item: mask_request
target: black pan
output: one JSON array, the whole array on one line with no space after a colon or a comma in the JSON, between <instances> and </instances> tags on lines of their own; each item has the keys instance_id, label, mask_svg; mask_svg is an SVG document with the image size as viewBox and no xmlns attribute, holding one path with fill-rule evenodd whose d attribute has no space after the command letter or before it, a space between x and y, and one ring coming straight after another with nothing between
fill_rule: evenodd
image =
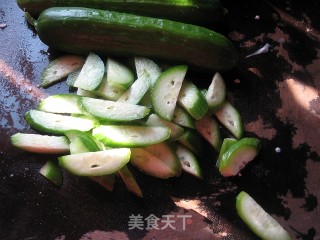
<instances>
[{"instance_id":1,"label":"black pan","mask_svg":"<svg viewBox=\"0 0 320 240\"><path fill-rule=\"evenodd\" d=\"M23 117L26 111L36 107L40 99L51 94L70 91L64 84L60 83L46 89L39 88L41 70L60 53L50 49L39 40L33 28L26 23L23 13L13 0L0 0L0 133L0 239L188 239L226 239L247 240L256 238L236 214L235 197L242 190L246 191L258 201L263 208L278 220L294 239L315 240L320 238L320 217L318 203L320 196L320 146L318 138L320 134L320 102L319 98L320 80L320 22L318 1L222 1L229 12L224 21L214 28L228 36L239 49L241 56L240 64L231 71L223 74L227 84L230 99L240 111L245 124L246 136L260 137L262 144L260 155L241 172L241 176L226 178L221 177L213 165L218 154L210 150L207 157L202 163L205 170L206 180L201 182L186 174L177 179L159 180L134 171L144 193L144 198L140 199L129 193L121 181L117 181L114 192L110 193L89 179L76 177L64 172L64 185L59 189L42 177L38 172L45 162L56 156L30 154L12 147L8 137L17 132L33 132L26 123ZM153 216L174 221L164 229L146 229L147 219ZM267 44L268 51L258 55L248 56ZM143 225L131 225L141 215ZM207 86L209 79L205 75L200 85Z\"/></svg>"}]
</instances>

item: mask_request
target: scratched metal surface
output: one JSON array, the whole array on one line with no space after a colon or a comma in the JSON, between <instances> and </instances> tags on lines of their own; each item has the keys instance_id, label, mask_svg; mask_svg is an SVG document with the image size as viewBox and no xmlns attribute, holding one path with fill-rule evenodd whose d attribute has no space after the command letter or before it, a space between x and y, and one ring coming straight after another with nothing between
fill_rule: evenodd
<instances>
[{"instance_id":1,"label":"scratched metal surface","mask_svg":"<svg viewBox=\"0 0 320 240\"><path fill-rule=\"evenodd\" d=\"M1 0L0 5L0 134L0 239L224 239L247 240L256 238L235 213L235 197L239 191L244 190L251 194L259 203L287 229L294 239L320 240L320 217L318 203L320 196L320 145L318 139L320 132L320 101L319 97L320 81L320 18L318 12L320 5L317 1L236 1L222 1L229 12L225 20L216 28L231 37L241 54L241 62L237 68L223 75L227 83L230 99L241 112L245 124L246 136L257 136L263 141L260 155L242 171L241 176L227 179L220 177L213 165L217 154L211 151L203 163L207 179L202 183L185 174L178 179L164 181L151 178L135 172L145 195L144 199L138 199L127 192L123 184L117 180L114 192L110 193L87 179L74 177L64 171L64 185L58 189L37 173L45 161L56 157L31 154L15 149L10 144L9 137L16 132L34 132L27 125L23 118L25 112L36 107L40 99L51 94L70 91L62 82L47 89L38 88L41 71L48 62L60 54L41 43L33 29L26 24L22 12L12 0ZM135 229L129 230L129 217L139 214L145 218L153 214L162 219L171 214L176 229L166 228L162 230ZM245 57L268 43L270 47L266 53L246 58ZM199 85L207 87L208 79L204 76ZM189 216L184 225L181 217Z\"/></svg>"}]
</instances>

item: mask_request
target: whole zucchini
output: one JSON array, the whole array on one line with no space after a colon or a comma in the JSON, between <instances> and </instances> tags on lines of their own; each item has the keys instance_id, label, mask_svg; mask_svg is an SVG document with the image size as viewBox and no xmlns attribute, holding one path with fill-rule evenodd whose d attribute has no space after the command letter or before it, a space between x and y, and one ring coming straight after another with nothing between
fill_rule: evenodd
<instances>
[{"instance_id":1,"label":"whole zucchini","mask_svg":"<svg viewBox=\"0 0 320 240\"><path fill-rule=\"evenodd\" d=\"M237 51L232 42L224 36L206 28L174 21L103 10L75 7L56 7L47 9L40 14L38 20L34 23L39 36L43 42L54 49L77 54L87 54L90 52L108 56L125 56L146 57L164 60L171 62L187 64L198 68L216 71L224 71L232 68L238 63L238 56Z\"/></svg>"},{"instance_id":2,"label":"whole zucchini","mask_svg":"<svg viewBox=\"0 0 320 240\"><path fill-rule=\"evenodd\" d=\"M33 16L37 16L44 10L51 7L83 7L116 11L152 17L157 17L201 25L203 24L207 24L221 20L226 11L219 0L130 0L132 1L124 0L17 0L18 6Z\"/></svg>"}]
</instances>

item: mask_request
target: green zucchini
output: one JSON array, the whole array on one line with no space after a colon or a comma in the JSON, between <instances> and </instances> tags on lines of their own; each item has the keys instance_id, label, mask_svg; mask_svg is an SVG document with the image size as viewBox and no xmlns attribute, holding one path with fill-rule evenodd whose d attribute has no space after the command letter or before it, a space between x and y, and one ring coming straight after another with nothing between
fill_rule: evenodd
<instances>
[{"instance_id":1,"label":"green zucchini","mask_svg":"<svg viewBox=\"0 0 320 240\"><path fill-rule=\"evenodd\" d=\"M146 16L162 18L197 24L209 24L221 20L226 12L219 0L144 0L133 0L129 1L125 0L80 0L34 0L17 0L18 6L25 11L29 12L32 16L37 16L44 10L51 7L83 7L116 11L129 13Z\"/></svg>"},{"instance_id":2,"label":"green zucchini","mask_svg":"<svg viewBox=\"0 0 320 240\"><path fill-rule=\"evenodd\" d=\"M41 40L50 47L57 50L83 55L92 52L102 55L113 56L124 56L133 57L142 56L174 63L182 63L201 70L217 71L221 72L232 69L238 62L238 54L237 50L231 41L226 37L214 31L199 26L168 20L110 11L76 7L57 7L47 9L41 13L38 19L34 24Z\"/></svg>"}]
</instances>

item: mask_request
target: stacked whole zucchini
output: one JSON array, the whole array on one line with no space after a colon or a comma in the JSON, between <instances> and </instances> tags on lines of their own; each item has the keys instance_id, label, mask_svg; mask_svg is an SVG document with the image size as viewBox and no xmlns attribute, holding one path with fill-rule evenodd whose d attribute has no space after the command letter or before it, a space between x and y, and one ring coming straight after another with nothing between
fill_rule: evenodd
<instances>
[{"instance_id":1,"label":"stacked whole zucchini","mask_svg":"<svg viewBox=\"0 0 320 240\"><path fill-rule=\"evenodd\" d=\"M217 71L221 72L232 69L238 62L238 53L232 42L223 35L203 26L221 20L226 11L218 0L196 0L192 1L180 0L135 0L131 1L119 0L99 0L81 1L71 0L67 1L59 0L48 1L44 0L17 0L19 6L28 13L30 22L34 24L40 39L51 48L66 52L83 55L92 52L103 55L112 56L123 56L148 57L178 64L186 64L201 70ZM37 17L36 21L30 16Z\"/></svg>"}]
</instances>

